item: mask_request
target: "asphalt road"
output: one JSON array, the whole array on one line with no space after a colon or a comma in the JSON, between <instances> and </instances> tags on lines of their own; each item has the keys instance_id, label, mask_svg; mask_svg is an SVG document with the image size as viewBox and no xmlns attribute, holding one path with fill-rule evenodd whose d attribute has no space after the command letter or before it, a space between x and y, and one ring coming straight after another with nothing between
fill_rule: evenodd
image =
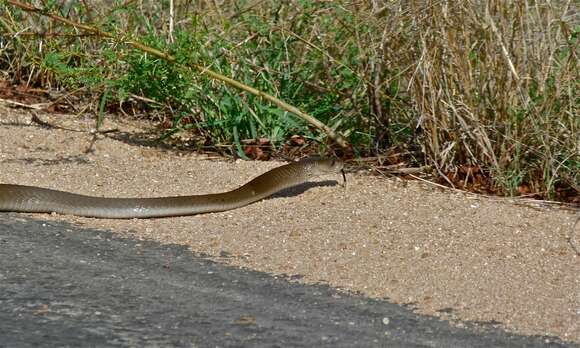
<instances>
[{"instance_id":1,"label":"asphalt road","mask_svg":"<svg viewBox=\"0 0 580 348\"><path fill-rule=\"evenodd\" d=\"M305 286L266 274L224 266L194 255L185 247L122 238L110 232L78 228L70 224L40 221L14 214L0 213L0 347L58 346L135 347L443 347L572 347L553 338L512 335L488 325L468 325L464 328L452 327L447 322L414 314L408 309L391 303L342 294L326 286Z\"/></svg>"}]
</instances>

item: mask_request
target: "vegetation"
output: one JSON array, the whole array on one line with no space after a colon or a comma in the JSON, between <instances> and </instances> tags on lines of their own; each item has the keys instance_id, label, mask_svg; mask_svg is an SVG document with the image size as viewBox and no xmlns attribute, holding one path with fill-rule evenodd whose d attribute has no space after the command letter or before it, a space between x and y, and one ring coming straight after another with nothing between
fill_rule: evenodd
<instances>
[{"instance_id":1,"label":"vegetation","mask_svg":"<svg viewBox=\"0 0 580 348\"><path fill-rule=\"evenodd\" d=\"M551 199L580 193L580 140L578 46L580 32L579 9L569 1L478 1L442 2L433 0L415 1L222 1L171 0L156 2L104 0L79 2L55 0L44 1L43 14L53 13L79 23L89 24L117 38L105 37L21 9L13 0L0 4L0 64L6 80L40 88L59 88L89 97L96 115L102 105L141 112L164 121L163 137L185 132L193 137L198 147L234 144L236 151L243 156L244 143L255 141L279 149L296 135L326 150L347 156L384 156L391 162L402 162L407 166L431 165L434 174L452 185L512 195L529 194ZM331 145L317 128L257 96L249 94L204 74L203 69L211 70L283 100L304 111L343 135L350 145L346 150ZM132 40L174 56L178 65L127 44Z\"/></svg>"}]
</instances>

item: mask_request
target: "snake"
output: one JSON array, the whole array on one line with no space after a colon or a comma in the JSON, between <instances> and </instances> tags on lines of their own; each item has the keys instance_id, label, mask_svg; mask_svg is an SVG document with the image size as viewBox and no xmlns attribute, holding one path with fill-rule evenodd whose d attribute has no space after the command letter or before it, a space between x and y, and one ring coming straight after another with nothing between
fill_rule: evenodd
<instances>
[{"instance_id":1,"label":"snake","mask_svg":"<svg viewBox=\"0 0 580 348\"><path fill-rule=\"evenodd\" d=\"M12 184L0 184L0 212L41 213L54 213L87 217L113 219L154 218L193 215L198 214L220 212L242 207L268 197L282 190L299 185L321 175L341 173L345 184L346 180L343 161L335 158L326 158L311 157L277 167L258 176L241 186L233 190L220 193L197 195L143 198L115 198L90 196L38 187Z\"/></svg>"}]
</instances>

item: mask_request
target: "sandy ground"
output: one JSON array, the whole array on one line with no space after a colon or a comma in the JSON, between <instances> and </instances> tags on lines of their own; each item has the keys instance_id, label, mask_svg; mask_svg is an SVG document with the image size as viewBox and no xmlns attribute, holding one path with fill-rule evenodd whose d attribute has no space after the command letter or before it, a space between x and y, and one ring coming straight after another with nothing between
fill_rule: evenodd
<instances>
[{"instance_id":1,"label":"sandy ground","mask_svg":"<svg viewBox=\"0 0 580 348\"><path fill-rule=\"evenodd\" d=\"M208 254L220 262L277 274L296 275L299 281L310 283L323 282L342 289L413 306L420 313L439 316L461 325L461 321L491 322L510 331L524 334L557 336L566 341L580 342L580 259L569 246L567 239L576 216L572 211L546 208L540 205L522 206L508 200L492 199L442 191L426 184L367 176L361 173L348 175L348 188L333 185L316 186L291 194L262 201L234 211L178 218L139 220L104 220L44 214L35 216L43 219L64 220L89 227L110 229L136 238L189 245L193 252ZM43 128L30 122L31 114L24 110L13 110L0 105L0 183L26 184L91 195L116 197L185 195L218 192L231 189L281 163L207 160L206 156L180 153L136 144L135 140L146 127L138 122L108 121L104 128L117 128L121 131L101 136L94 142L91 153L85 153L94 137L87 132ZM92 121L42 113L41 118L53 124L86 131ZM326 177L321 180L341 181L339 177Z\"/></svg>"}]
</instances>

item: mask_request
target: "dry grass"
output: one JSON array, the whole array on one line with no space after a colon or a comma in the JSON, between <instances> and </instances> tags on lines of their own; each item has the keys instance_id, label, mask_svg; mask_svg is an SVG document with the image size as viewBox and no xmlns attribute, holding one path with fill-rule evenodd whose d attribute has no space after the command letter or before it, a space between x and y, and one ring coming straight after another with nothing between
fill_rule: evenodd
<instances>
[{"instance_id":1,"label":"dry grass","mask_svg":"<svg viewBox=\"0 0 580 348\"><path fill-rule=\"evenodd\" d=\"M434 2L427 13L424 6L409 7L410 17L425 19L415 22L420 51L410 83L419 118L418 125L424 128L426 150L431 161L442 173L455 169L458 164L470 163L491 170L494 180L511 194L516 194L526 184L532 192L553 192L556 185L561 183L579 190L580 177L579 138L580 125L578 91L578 40L572 38L572 33L579 28L571 23L578 20L577 9L569 8L570 2L557 5L541 1L534 4L526 1L514 3L501 1L481 2L467 1L448 6Z\"/></svg>"}]
</instances>

